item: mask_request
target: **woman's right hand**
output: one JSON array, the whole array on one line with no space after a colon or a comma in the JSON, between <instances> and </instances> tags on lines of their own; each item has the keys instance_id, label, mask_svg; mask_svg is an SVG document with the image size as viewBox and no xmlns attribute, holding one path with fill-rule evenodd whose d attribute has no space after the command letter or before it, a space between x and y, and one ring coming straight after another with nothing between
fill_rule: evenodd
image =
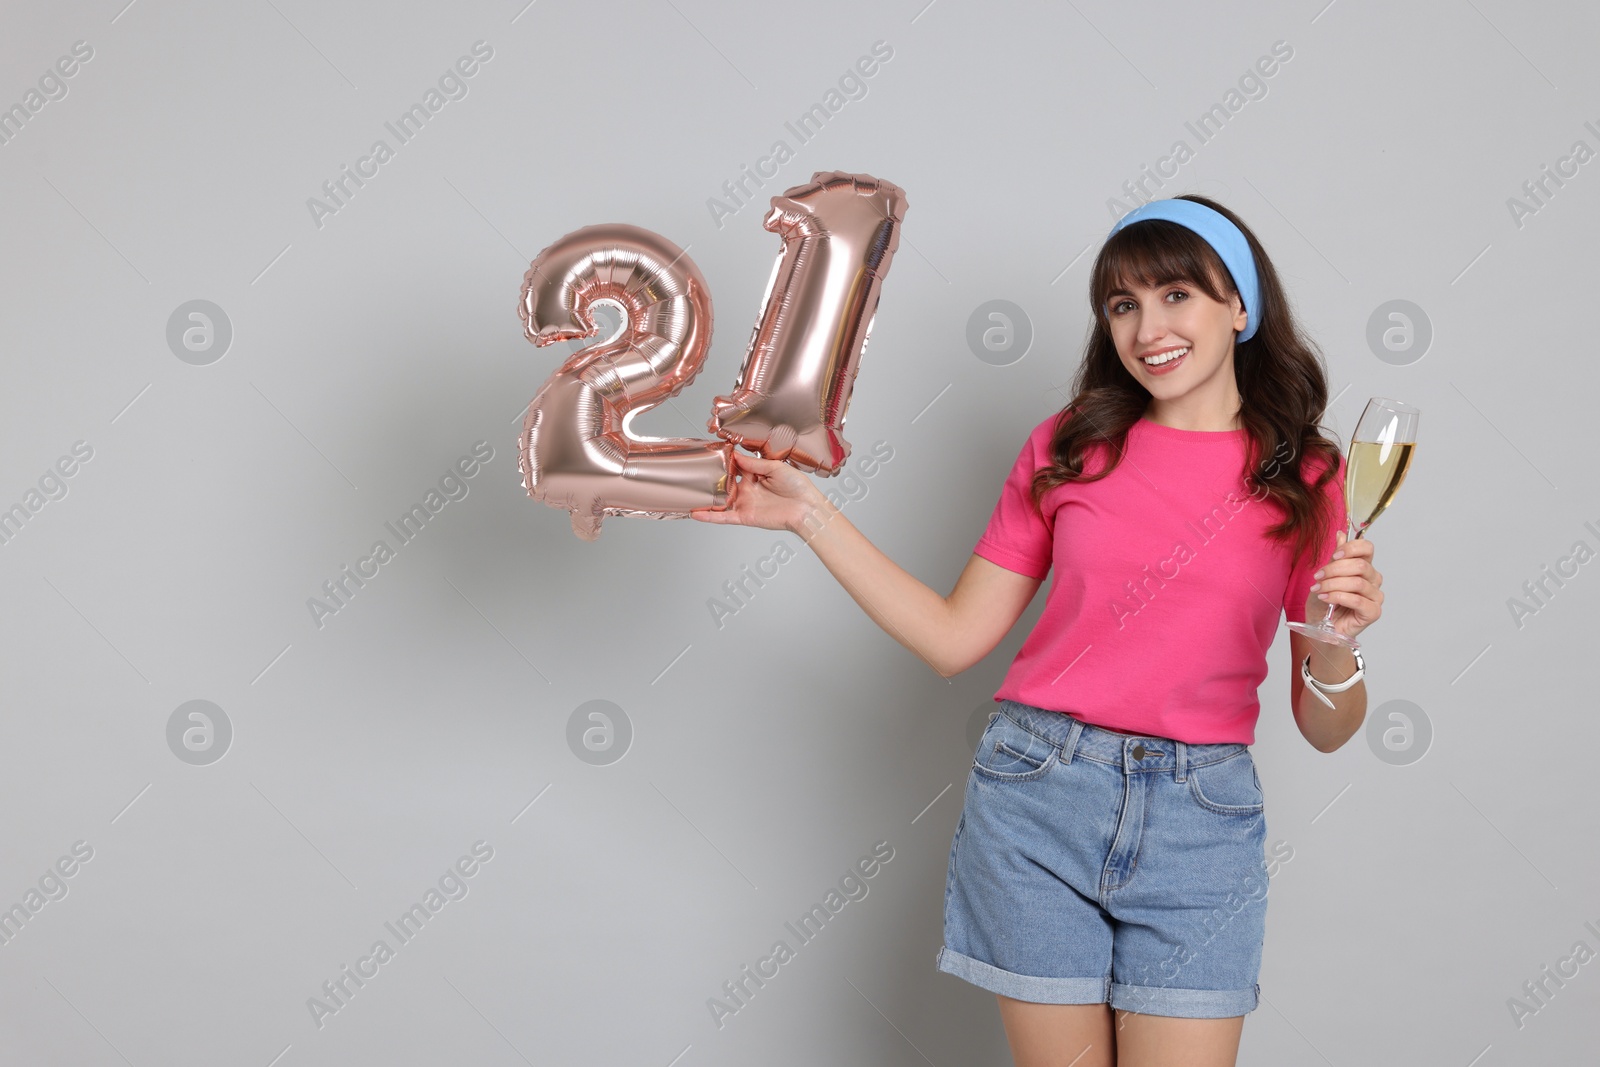
<instances>
[{"instance_id":1,"label":"woman's right hand","mask_svg":"<svg viewBox=\"0 0 1600 1067\"><path fill-rule=\"evenodd\" d=\"M767 459L736 448L731 453L739 482L733 494L733 505L722 509L704 508L692 509L689 513L694 519L721 524L736 524L776 530L795 530L811 511L821 494L805 474L787 462Z\"/></svg>"}]
</instances>

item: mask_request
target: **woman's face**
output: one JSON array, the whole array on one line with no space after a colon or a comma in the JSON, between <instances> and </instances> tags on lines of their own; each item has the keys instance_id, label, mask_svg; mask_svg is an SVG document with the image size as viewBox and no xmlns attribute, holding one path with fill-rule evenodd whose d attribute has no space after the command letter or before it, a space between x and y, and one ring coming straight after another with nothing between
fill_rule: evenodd
<instances>
[{"instance_id":1,"label":"woman's face","mask_svg":"<svg viewBox=\"0 0 1600 1067\"><path fill-rule=\"evenodd\" d=\"M1220 371L1226 369L1231 383L1231 361L1235 332L1244 328L1249 320L1236 293L1228 293L1228 303L1217 302L1196 285L1179 281L1151 288L1130 282L1131 292L1124 288L1115 289L1107 299L1108 317L1117 352L1128 372L1156 398L1170 400L1215 380ZM1165 359L1174 352L1180 353L1177 359ZM1151 363L1149 356L1167 361Z\"/></svg>"}]
</instances>

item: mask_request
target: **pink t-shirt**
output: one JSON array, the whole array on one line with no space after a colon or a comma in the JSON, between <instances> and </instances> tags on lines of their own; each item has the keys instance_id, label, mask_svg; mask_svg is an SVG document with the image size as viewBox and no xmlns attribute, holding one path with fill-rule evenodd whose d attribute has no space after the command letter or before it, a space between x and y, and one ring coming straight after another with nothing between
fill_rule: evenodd
<instances>
[{"instance_id":1,"label":"pink t-shirt","mask_svg":"<svg viewBox=\"0 0 1600 1067\"><path fill-rule=\"evenodd\" d=\"M1115 472L1096 482L1055 486L1034 510L1028 490L1034 469L1050 465L1049 446L1056 415L1037 424L1016 459L975 553L1009 570L1042 579L1055 567L1045 608L994 697L1065 712L1090 724L1195 743L1254 742L1259 687L1268 673L1266 658L1282 617L1303 622L1312 572L1327 562L1345 525L1344 459L1325 489L1337 518L1315 560L1291 569L1293 544L1272 541L1263 532L1283 516L1269 499L1253 499L1243 477L1248 441L1246 430L1207 432L1174 429L1142 418L1130 428L1124 457ZM1101 456L1091 451L1085 466L1091 472L1102 469ZM1319 469L1308 461L1302 475L1310 485Z\"/></svg>"}]
</instances>

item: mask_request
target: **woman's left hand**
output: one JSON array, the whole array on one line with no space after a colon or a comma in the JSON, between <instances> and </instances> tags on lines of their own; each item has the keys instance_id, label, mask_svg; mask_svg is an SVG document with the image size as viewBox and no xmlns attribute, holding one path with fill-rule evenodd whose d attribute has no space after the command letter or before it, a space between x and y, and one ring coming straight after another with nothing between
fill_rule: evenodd
<instances>
[{"instance_id":1,"label":"woman's left hand","mask_svg":"<svg viewBox=\"0 0 1600 1067\"><path fill-rule=\"evenodd\" d=\"M1329 603L1335 606L1329 624L1345 637L1354 637L1381 617L1384 595L1381 590L1382 576L1373 566L1374 545L1370 540L1362 538L1347 542L1344 531L1337 533L1337 546L1332 559L1313 575L1314 581L1306 606L1306 620L1319 620L1326 614Z\"/></svg>"}]
</instances>

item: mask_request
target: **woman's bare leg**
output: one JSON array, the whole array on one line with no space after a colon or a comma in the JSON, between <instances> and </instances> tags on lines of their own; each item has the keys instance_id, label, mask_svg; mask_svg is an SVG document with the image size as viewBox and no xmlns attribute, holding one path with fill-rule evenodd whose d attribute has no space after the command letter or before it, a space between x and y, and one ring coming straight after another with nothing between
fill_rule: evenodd
<instances>
[{"instance_id":1,"label":"woman's bare leg","mask_svg":"<svg viewBox=\"0 0 1600 1067\"><path fill-rule=\"evenodd\" d=\"M997 994L1003 1023L1016 1067L1117 1067L1111 1010L1107 1004L1062 1005L1027 1002Z\"/></svg>"},{"instance_id":2,"label":"woman's bare leg","mask_svg":"<svg viewBox=\"0 0 1600 1067\"><path fill-rule=\"evenodd\" d=\"M1167 1017L1117 1010L1116 1015L1115 1039L1117 1048L1116 1067L1235 1067L1245 1016L1209 1019Z\"/></svg>"},{"instance_id":3,"label":"woman's bare leg","mask_svg":"<svg viewBox=\"0 0 1600 1067\"><path fill-rule=\"evenodd\" d=\"M1235 1067L1242 1031L1244 1016L1215 1019L1189 1019L1111 1010L1106 1004L1060 1005L1034 1003L997 995L1003 1023L1016 1067Z\"/></svg>"}]
</instances>

